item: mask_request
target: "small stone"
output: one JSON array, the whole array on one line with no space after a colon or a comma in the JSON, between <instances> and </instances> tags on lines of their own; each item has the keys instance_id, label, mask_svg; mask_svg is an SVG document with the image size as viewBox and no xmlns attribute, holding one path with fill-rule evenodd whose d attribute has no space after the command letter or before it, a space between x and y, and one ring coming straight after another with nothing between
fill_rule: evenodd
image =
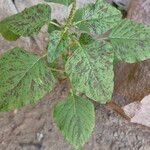
<instances>
[{"instance_id":1,"label":"small stone","mask_svg":"<svg viewBox=\"0 0 150 150\"><path fill-rule=\"evenodd\" d=\"M14 112L14 114L17 114L18 113L18 109L15 109Z\"/></svg>"},{"instance_id":2,"label":"small stone","mask_svg":"<svg viewBox=\"0 0 150 150\"><path fill-rule=\"evenodd\" d=\"M37 133L37 140L40 142L44 137L45 136L41 133Z\"/></svg>"},{"instance_id":3,"label":"small stone","mask_svg":"<svg viewBox=\"0 0 150 150\"><path fill-rule=\"evenodd\" d=\"M118 133L116 131L114 134L114 137L117 137L118 135Z\"/></svg>"}]
</instances>

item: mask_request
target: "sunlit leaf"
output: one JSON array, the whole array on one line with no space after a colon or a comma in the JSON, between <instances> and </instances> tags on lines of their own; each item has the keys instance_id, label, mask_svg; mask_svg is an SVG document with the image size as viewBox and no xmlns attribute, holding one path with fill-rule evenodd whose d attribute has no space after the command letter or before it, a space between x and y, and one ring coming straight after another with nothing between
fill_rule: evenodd
<instances>
[{"instance_id":1,"label":"sunlit leaf","mask_svg":"<svg viewBox=\"0 0 150 150\"><path fill-rule=\"evenodd\" d=\"M90 32L97 34L101 34L107 31L111 28L115 26L121 19L121 15L120 11L110 5L104 0L96 0L98 1L94 4L90 4L78 10L77 11L74 18L74 25L79 28L79 29L83 31Z\"/></svg>"},{"instance_id":2,"label":"sunlit leaf","mask_svg":"<svg viewBox=\"0 0 150 150\"><path fill-rule=\"evenodd\" d=\"M111 48L109 45L105 45L105 43L93 42L95 43L89 44L91 45L83 46L79 45L78 49L77 49L67 62L66 67L66 71L68 74L70 78L73 85L77 92L84 93L90 98L101 103L105 103L110 100L111 100L113 89L113 84L114 86L113 80L114 76L113 67L113 60L114 56Z\"/></svg>"},{"instance_id":3,"label":"sunlit leaf","mask_svg":"<svg viewBox=\"0 0 150 150\"><path fill-rule=\"evenodd\" d=\"M10 51L7 52L1 57L0 62L0 111L6 111L21 107L25 105L34 103L44 96L47 92L51 91L54 86L55 82L55 80L47 65L47 64L43 58L38 57L38 56L25 51L19 48L15 48Z\"/></svg>"},{"instance_id":4,"label":"sunlit leaf","mask_svg":"<svg viewBox=\"0 0 150 150\"><path fill-rule=\"evenodd\" d=\"M83 146L85 143L89 138L93 130L95 123L95 116L94 107L92 103L87 99L84 99L75 95L71 94L66 99L66 100L61 102L57 104L54 110L54 118L59 128L64 136L70 144L71 144L77 149Z\"/></svg>"},{"instance_id":5,"label":"sunlit leaf","mask_svg":"<svg viewBox=\"0 0 150 150\"><path fill-rule=\"evenodd\" d=\"M118 59L118 60L123 61L130 63L134 63L140 61L150 58L150 27L147 27L141 24L128 20L122 20L117 26L113 28L111 33L108 38L109 41L111 42L115 52Z\"/></svg>"},{"instance_id":6,"label":"sunlit leaf","mask_svg":"<svg viewBox=\"0 0 150 150\"><path fill-rule=\"evenodd\" d=\"M34 34L37 34L45 23L49 21L51 16L51 10L49 6L44 4L40 4L27 8L23 11L22 12L9 17L8 17L0 22L0 28L1 28L0 32L6 39L15 40L20 36L30 36ZM9 33L12 34L11 38L7 36L11 36L9 35L8 35ZM3 27L4 29L4 30L2 29Z\"/></svg>"},{"instance_id":7,"label":"sunlit leaf","mask_svg":"<svg viewBox=\"0 0 150 150\"><path fill-rule=\"evenodd\" d=\"M129 104L123 107L125 114L130 118L131 118L130 120L132 123L141 124L145 126L146 126L150 127L150 95L147 96L146 96L140 101L136 101Z\"/></svg>"}]
</instances>

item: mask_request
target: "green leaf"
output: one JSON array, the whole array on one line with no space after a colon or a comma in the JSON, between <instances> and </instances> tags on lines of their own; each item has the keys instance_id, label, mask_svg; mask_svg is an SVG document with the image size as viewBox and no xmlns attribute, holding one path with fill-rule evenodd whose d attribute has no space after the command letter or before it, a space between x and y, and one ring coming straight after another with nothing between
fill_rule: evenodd
<instances>
[{"instance_id":1,"label":"green leaf","mask_svg":"<svg viewBox=\"0 0 150 150\"><path fill-rule=\"evenodd\" d=\"M111 99L113 91L114 82L113 81L114 76L113 67L113 60L114 56L111 48L108 44L106 45L102 42L94 42L94 43L84 46L79 45L77 50L74 53L69 59L66 64L66 71L68 74L70 78L73 85L77 92L84 93L90 98L103 104L104 104Z\"/></svg>"},{"instance_id":2,"label":"green leaf","mask_svg":"<svg viewBox=\"0 0 150 150\"><path fill-rule=\"evenodd\" d=\"M11 40L15 40L20 36L30 36L38 33L44 24L50 20L51 10L49 6L44 4L39 4L32 7L26 9L20 13L16 14L12 16L8 17L2 21L0 23L0 28L4 28L4 32L3 29L0 30L1 34L8 39L10 38L7 38L9 33L13 35L11 39ZM16 35L16 38L13 37Z\"/></svg>"},{"instance_id":3,"label":"green leaf","mask_svg":"<svg viewBox=\"0 0 150 150\"><path fill-rule=\"evenodd\" d=\"M116 54L116 57L119 59L117 60L124 61L130 63L134 63L140 61L150 58L150 27L147 27L141 24L128 20L122 20L117 26L113 28L111 33L108 38L111 42Z\"/></svg>"},{"instance_id":4,"label":"green leaf","mask_svg":"<svg viewBox=\"0 0 150 150\"><path fill-rule=\"evenodd\" d=\"M13 33L11 30L7 29L7 21L6 20L0 23L0 32L2 35L6 40L13 41L17 40L20 36Z\"/></svg>"},{"instance_id":5,"label":"green leaf","mask_svg":"<svg viewBox=\"0 0 150 150\"><path fill-rule=\"evenodd\" d=\"M46 2L50 2L62 4L68 6L73 2L75 1L73 0L45 0Z\"/></svg>"},{"instance_id":6,"label":"green leaf","mask_svg":"<svg viewBox=\"0 0 150 150\"><path fill-rule=\"evenodd\" d=\"M50 34L54 31L56 30L60 31L61 29L61 27L57 21L58 20L51 20L53 21L49 23L48 30L49 35Z\"/></svg>"},{"instance_id":7,"label":"green leaf","mask_svg":"<svg viewBox=\"0 0 150 150\"><path fill-rule=\"evenodd\" d=\"M71 94L73 95L70 94L65 101L63 101L56 105L55 109L54 110L54 118L58 126L62 133L69 143L73 145L76 149L81 148L89 138L92 133L95 123L95 116L94 107L92 103L87 99L84 99L75 95Z\"/></svg>"},{"instance_id":8,"label":"green leaf","mask_svg":"<svg viewBox=\"0 0 150 150\"><path fill-rule=\"evenodd\" d=\"M55 82L55 80L47 65L47 64L43 57L41 58L36 55L30 53L23 50L19 48L15 48L10 51L7 52L1 57L0 62L0 111L6 111L21 107L25 105L34 103L43 97L45 94L53 89Z\"/></svg>"},{"instance_id":9,"label":"green leaf","mask_svg":"<svg viewBox=\"0 0 150 150\"><path fill-rule=\"evenodd\" d=\"M53 32L49 35L50 37L50 42L48 46L48 62L51 63L55 61L55 59L56 59L66 50L68 46L69 40L68 36L66 32L55 31Z\"/></svg>"},{"instance_id":10,"label":"green leaf","mask_svg":"<svg viewBox=\"0 0 150 150\"><path fill-rule=\"evenodd\" d=\"M92 37L92 36L86 33L81 33L80 38L79 37L80 44L86 45L91 43L95 41Z\"/></svg>"},{"instance_id":11,"label":"green leaf","mask_svg":"<svg viewBox=\"0 0 150 150\"><path fill-rule=\"evenodd\" d=\"M105 0L96 0L98 1L94 4L90 4L76 11L76 13L74 19L74 25L78 28L83 31L90 32L97 34L101 34L107 31L111 28L115 26L121 19L121 15L120 11L115 8L107 3Z\"/></svg>"}]
</instances>

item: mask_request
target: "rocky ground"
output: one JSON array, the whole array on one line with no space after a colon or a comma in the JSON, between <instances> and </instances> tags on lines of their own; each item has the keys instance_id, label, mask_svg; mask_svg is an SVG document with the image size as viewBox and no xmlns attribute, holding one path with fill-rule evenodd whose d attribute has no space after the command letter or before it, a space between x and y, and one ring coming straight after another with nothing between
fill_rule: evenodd
<instances>
[{"instance_id":1,"label":"rocky ground","mask_svg":"<svg viewBox=\"0 0 150 150\"><path fill-rule=\"evenodd\" d=\"M0 113L0 150L72 150L71 146L65 141L56 126L53 120L52 115L52 111L53 107L58 101L66 96L68 88L66 82L63 82L58 84L54 90L46 96L38 103L34 105L28 106L21 109L6 113ZM150 132L149 128L134 124L132 124L123 119L111 110L109 110L106 106L102 106L97 104L95 105L96 113L96 126L92 136L89 142L85 145L84 150L150 150ZM150 93L150 72L150 61L148 60L141 63L129 65L130 64L121 63L116 66L115 71L116 76L115 81L114 100L118 103L123 106L126 104L136 100L141 100L142 98ZM3 53L5 49L8 49L15 46L19 46L24 47L28 50L31 50L35 52L40 53L45 46L46 48L47 38L44 34L46 27L44 27L38 37L27 38L23 38L12 43L6 41L2 38L0 38L0 53ZM17 13L25 8L37 3L42 2L42 0L0 0L0 20L11 14ZM128 17L137 21L145 23L150 25L150 0L136 0L129 9ZM57 17L61 20L63 16L67 11L67 7L62 14L62 6L54 6L54 12L53 17ZM90 0L83 0L79 2L82 4Z\"/></svg>"}]
</instances>

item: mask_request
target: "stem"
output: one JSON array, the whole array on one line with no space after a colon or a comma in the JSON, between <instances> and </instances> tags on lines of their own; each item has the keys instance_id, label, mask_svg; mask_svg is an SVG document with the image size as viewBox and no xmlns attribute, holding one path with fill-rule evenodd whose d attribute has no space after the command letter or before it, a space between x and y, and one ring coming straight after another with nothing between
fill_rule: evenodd
<instances>
[{"instance_id":1,"label":"stem","mask_svg":"<svg viewBox=\"0 0 150 150\"><path fill-rule=\"evenodd\" d=\"M70 88L70 92L73 96L73 93L72 84ZM71 85L71 82L70 83Z\"/></svg>"},{"instance_id":2,"label":"stem","mask_svg":"<svg viewBox=\"0 0 150 150\"><path fill-rule=\"evenodd\" d=\"M64 70L58 69L50 67L50 70L57 72L61 72L64 73L66 71ZM46 52L44 55L39 58L39 60L44 58L48 55L47 54Z\"/></svg>"},{"instance_id":3,"label":"stem","mask_svg":"<svg viewBox=\"0 0 150 150\"><path fill-rule=\"evenodd\" d=\"M117 104L113 101L111 101L107 103L107 106L115 112L127 120L130 121L130 119L125 113L123 109Z\"/></svg>"},{"instance_id":4,"label":"stem","mask_svg":"<svg viewBox=\"0 0 150 150\"><path fill-rule=\"evenodd\" d=\"M73 2L73 3L69 16L66 23L64 32L69 31L67 30L71 27L73 20L76 10L76 0Z\"/></svg>"},{"instance_id":5,"label":"stem","mask_svg":"<svg viewBox=\"0 0 150 150\"><path fill-rule=\"evenodd\" d=\"M58 27L62 27L60 25L52 21L50 21L50 24L52 24Z\"/></svg>"},{"instance_id":6,"label":"stem","mask_svg":"<svg viewBox=\"0 0 150 150\"><path fill-rule=\"evenodd\" d=\"M66 71L58 69L54 68L52 68L50 67L51 70L56 72L60 72L64 73Z\"/></svg>"}]
</instances>

